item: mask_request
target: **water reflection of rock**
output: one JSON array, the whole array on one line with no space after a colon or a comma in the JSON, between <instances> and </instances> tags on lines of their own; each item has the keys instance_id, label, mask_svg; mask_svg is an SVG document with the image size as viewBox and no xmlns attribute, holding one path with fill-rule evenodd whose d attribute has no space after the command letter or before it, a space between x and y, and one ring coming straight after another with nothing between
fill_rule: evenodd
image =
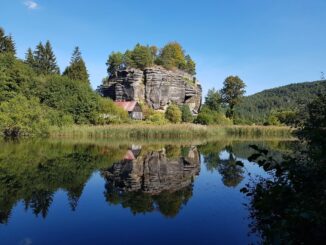
<instances>
[{"instance_id":1,"label":"water reflection of rock","mask_svg":"<svg viewBox=\"0 0 326 245\"><path fill-rule=\"evenodd\" d=\"M199 174L200 168L200 157L196 147L191 147L187 149L182 149L179 147L169 146L157 151L153 151L142 154L134 149L130 149L126 154L124 159L103 172L106 179L106 196L108 201L115 204L120 203L125 207L129 207L134 213L143 212L149 212L157 209L165 215L170 216L176 215L183 204L185 204L192 195L192 183L195 176Z\"/></svg>"}]
</instances>

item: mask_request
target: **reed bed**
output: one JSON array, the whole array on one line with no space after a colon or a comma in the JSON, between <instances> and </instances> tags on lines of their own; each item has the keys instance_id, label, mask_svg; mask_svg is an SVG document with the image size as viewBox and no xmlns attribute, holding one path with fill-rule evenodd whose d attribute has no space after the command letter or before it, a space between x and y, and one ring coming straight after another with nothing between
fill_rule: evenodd
<instances>
[{"instance_id":1,"label":"reed bed","mask_svg":"<svg viewBox=\"0 0 326 245\"><path fill-rule=\"evenodd\" d=\"M290 138L293 131L290 127L263 126L207 126L192 124L177 124L157 125L135 124L122 124L120 125L92 126L85 125L81 126L75 126L60 128L52 128L50 132L50 138L80 138L103 139L138 139L152 139L156 140L163 139L194 139L217 138L239 137L240 138L281 137L280 138L286 137Z\"/></svg>"}]
</instances>

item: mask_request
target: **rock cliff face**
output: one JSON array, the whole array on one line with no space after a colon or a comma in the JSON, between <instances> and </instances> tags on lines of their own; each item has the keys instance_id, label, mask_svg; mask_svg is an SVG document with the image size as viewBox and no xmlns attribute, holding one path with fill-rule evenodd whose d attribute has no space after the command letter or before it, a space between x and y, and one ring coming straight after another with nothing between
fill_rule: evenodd
<instances>
[{"instance_id":1,"label":"rock cliff face","mask_svg":"<svg viewBox=\"0 0 326 245\"><path fill-rule=\"evenodd\" d=\"M112 98L114 100L135 100L141 102L145 102L155 110L165 110L170 103L175 103L179 105L187 104L193 113L197 114L200 108L202 91L201 86L197 80L192 76L184 72L178 70L176 71L170 71L158 66L146 68L143 71L138 69L130 68L118 71L116 77L111 78L102 85L99 89L103 96Z\"/></svg>"},{"instance_id":2,"label":"rock cliff face","mask_svg":"<svg viewBox=\"0 0 326 245\"><path fill-rule=\"evenodd\" d=\"M192 147L189 151L187 157L179 157L167 158L165 150L157 151L148 153L144 156L140 156L135 159L126 159L114 164L111 168L103 172L108 184L108 188L112 189L113 188L123 192L130 192L139 191L153 195L155 195L163 191L173 192L186 187L191 184L195 176L199 174L200 166L200 158L196 147Z\"/></svg>"}]
</instances>

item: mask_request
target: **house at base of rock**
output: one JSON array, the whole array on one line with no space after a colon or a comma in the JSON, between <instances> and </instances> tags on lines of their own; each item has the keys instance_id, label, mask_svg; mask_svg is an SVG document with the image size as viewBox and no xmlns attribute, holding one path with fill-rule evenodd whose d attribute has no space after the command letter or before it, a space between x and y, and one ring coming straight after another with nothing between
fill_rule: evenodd
<instances>
[{"instance_id":1,"label":"house at base of rock","mask_svg":"<svg viewBox=\"0 0 326 245\"><path fill-rule=\"evenodd\" d=\"M115 101L114 103L119 107L123 109L129 113L130 118L137 120L143 120L143 113L141 107L137 101Z\"/></svg>"}]
</instances>

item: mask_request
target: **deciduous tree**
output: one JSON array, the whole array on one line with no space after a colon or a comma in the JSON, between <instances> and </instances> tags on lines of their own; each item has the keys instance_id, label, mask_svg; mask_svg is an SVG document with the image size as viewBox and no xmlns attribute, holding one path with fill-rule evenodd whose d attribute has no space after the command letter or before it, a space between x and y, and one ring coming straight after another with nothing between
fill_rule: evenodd
<instances>
[{"instance_id":1,"label":"deciduous tree","mask_svg":"<svg viewBox=\"0 0 326 245\"><path fill-rule=\"evenodd\" d=\"M117 76L117 73L118 69L122 66L124 58L124 55L120 52L112 52L109 57L106 63L107 67L108 65L107 71L110 77L111 76Z\"/></svg>"},{"instance_id":2,"label":"deciduous tree","mask_svg":"<svg viewBox=\"0 0 326 245\"><path fill-rule=\"evenodd\" d=\"M224 85L221 91L222 101L223 102L229 105L229 108L227 114L228 117L233 118L234 114L234 106L238 104L243 96L245 92L245 83L237 76L230 76L225 79L225 80L223 84Z\"/></svg>"}]
</instances>

